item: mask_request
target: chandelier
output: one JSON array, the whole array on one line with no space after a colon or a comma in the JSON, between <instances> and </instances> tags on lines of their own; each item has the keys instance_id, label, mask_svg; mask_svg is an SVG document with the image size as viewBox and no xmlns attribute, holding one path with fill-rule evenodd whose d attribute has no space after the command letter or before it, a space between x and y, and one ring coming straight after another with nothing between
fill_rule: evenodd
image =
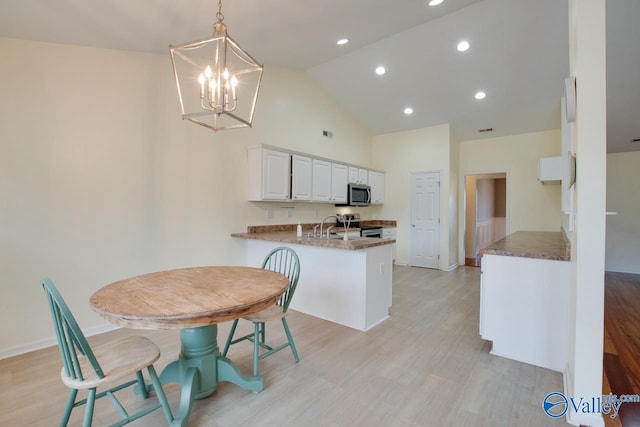
<instances>
[{"instance_id":1,"label":"chandelier","mask_svg":"<svg viewBox=\"0 0 640 427\"><path fill-rule=\"evenodd\" d=\"M182 118L216 131L220 130L244 127L251 127L263 70L263 66L244 50L228 35L222 12L222 0L218 1L217 21L213 26L213 35L209 38L170 47L170 52L182 113Z\"/></svg>"}]
</instances>

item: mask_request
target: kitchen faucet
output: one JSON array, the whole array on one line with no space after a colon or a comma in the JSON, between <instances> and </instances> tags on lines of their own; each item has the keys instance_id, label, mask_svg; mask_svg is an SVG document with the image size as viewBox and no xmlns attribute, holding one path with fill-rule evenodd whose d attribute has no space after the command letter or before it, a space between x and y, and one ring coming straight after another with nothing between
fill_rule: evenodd
<instances>
[{"instance_id":1,"label":"kitchen faucet","mask_svg":"<svg viewBox=\"0 0 640 427\"><path fill-rule=\"evenodd\" d=\"M323 237L323 227L326 220L330 218L335 218L337 223L337 221L340 219L335 215L329 215L323 219L320 225L320 237Z\"/></svg>"}]
</instances>

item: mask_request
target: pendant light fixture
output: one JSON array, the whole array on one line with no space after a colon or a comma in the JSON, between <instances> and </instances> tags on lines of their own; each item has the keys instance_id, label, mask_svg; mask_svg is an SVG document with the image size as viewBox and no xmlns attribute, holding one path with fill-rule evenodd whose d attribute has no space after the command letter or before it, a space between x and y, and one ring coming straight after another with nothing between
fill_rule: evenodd
<instances>
[{"instance_id":1,"label":"pendant light fixture","mask_svg":"<svg viewBox=\"0 0 640 427\"><path fill-rule=\"evenodd\" d=\"M209 38L170 47L170 52L182 113L182 118L216 131L244 127L251 127L264 65L259 64L250 54L245 51L228 35L222 12L222 0L218 1L217 21L213 26L213 35Z\"/></svg>"}]
</instances>

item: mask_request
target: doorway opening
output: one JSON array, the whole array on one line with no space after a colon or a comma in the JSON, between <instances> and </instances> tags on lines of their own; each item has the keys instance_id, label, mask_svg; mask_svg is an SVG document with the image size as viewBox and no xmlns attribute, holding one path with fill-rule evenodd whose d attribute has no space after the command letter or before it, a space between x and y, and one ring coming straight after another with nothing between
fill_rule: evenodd
<instances>
[{"instance_id":1,"label":"doorway opening","mask_svg":"<svg viewBox=\"0 0 640 427\"><path fill-rule=\"evenodd\" d=\"M481 249L506 236L507 232L507 173L494 173L490 174L465 175L465 234L464 239L465 265L479 267L481 260L479 253Z\"/></svg>"}]
</instances>

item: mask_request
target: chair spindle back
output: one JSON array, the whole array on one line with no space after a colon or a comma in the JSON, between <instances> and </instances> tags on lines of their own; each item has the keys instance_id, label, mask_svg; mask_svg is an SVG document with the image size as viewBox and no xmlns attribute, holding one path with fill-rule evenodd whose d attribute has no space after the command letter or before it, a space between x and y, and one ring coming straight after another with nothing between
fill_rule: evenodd
<instances>
[{"instance_id":1,"label":"chair spindle back","mask_svg":"<svg viewBox=\"0 0 640 427\"><path fill-rule=\"evenodd\" d=\"M96 374L100 378L104 378L104 374L97 360L86 339L66 303L57 289L50 279L44 278L42 281L42 285L45 291L52 317L57 340L65 374L69 377L80 381L84 380L84 378L79 360L79 356L83 356L87 358Z\"/></svg>"},{"instance_id":2,"label":"chair spindle back","mask_svg":"<svg viewBox=\"0 0 640 427\"><path fill-rule=\"evenodd\" d=\"M286 290L277 302L277 305L283 306L283 312L286 312L297 286L300 272L299 260L296 252L290 248L283 246L275 248L266 255L261 268L277 272L286 276L289 280L289 285Z\"/></svg>"}]
</instances>

